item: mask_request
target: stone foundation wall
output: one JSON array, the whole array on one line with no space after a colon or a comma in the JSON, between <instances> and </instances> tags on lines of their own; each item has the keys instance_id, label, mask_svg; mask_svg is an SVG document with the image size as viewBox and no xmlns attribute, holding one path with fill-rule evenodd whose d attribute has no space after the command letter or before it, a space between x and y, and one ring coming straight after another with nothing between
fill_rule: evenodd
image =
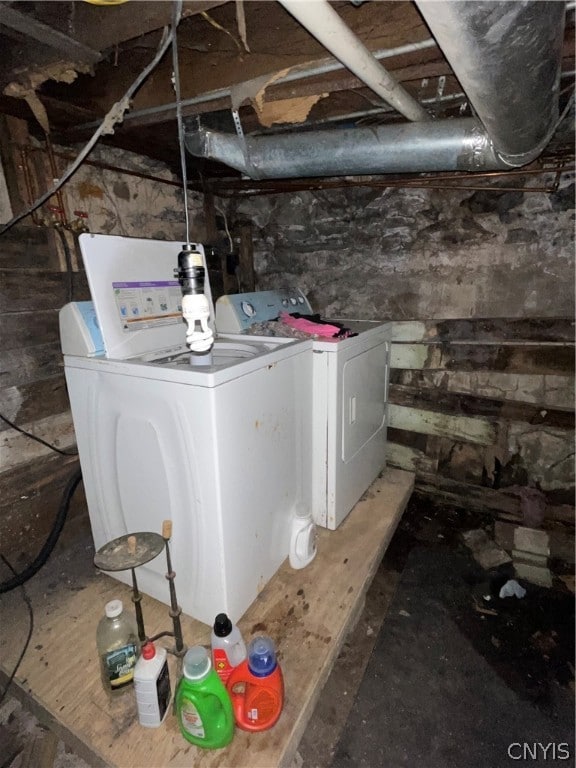
<instances>
[{"instance_id":1,"label":"stone foundation wall","mask_svg":"<svg viewBox=\"0 0 576 768\"><path fill-rule=\"evenodd\" d=\"M402 338L400 341L439 345L439 354L422 356L440 358L445 351L449 361L421 365L403 363L392 371L391 402L418 410L419 418L404 419L400 429L392 422L393 462L427 476L427 488L433 485L430 475L496 489L515 485L535 485L547 492L551 501L574 501L574 175L564 174L555 193L492 190L344 189L262 196L228 202L231 220L250 219L254 225L254 263L258 290L280 286L299 285L308 295L313 308L325 316L404 321L428 321L432 328L427 337ZM454 430L454 417L487 419L494 436L489 446L461 438L469 422L459 422ZM553 178L514 178L518 186L552 184ZM482 335L482 319L500 319L499 330ZM541 336L540 318L559 319L546 337ZM455 319L448 334L432 323L443 319ZM455 354L458 344L466 343L469 355ZM417 422L409 431L404 421Z\"/></svg>"}]
</instances>

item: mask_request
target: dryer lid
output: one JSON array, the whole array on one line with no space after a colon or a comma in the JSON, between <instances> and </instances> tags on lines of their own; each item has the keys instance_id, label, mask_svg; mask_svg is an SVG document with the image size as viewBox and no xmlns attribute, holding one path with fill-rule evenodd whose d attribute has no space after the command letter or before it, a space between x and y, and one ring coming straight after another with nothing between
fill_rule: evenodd
<instances>
[{"instance_id":1,"label":"dryer lid","mask_svg":"<svg viewBox=\"0 0 576 768\"><path fill-rule=\"evenodd\" d=\"M186 327L181 310L182 292L175 273L178 267L178 255L183 246L181 241L164 241L85 233L79 236L79 243L98 322L101 331L107 358L126 359L161 349L185 345ZM201 255L206 272L204 288L210 307L210 326L214 332L214 308L203 246L199 244L192 245Z\"/></svg>"}]
</instances>

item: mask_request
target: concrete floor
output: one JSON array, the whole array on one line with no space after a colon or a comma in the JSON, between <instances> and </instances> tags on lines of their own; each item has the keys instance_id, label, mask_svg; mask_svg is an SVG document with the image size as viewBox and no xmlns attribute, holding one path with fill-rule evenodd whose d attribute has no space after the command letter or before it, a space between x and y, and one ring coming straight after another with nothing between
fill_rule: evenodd
<instances>
[{"instance_id":1,"label":"concrete floor","mask_svg":"<svg viewBox=\"0 0 576 768\"><path fill-rule=\"evenodd\" d=\"M490 524L492 518L476 513L442 508L434 509L430 503L413 496L394 538L391 543L366 597L366 601L356 626L347 639L337 660L299 747L293 768L330 768L348 721L353 715L355 700L390 605L394 597L410 552L416 547L425 547L432 551L439 547L455 551L463 548L461 531ZM551 647L544 642L530 657L528 666L522 648L515 647L514 632L521 629L516 646L541 629L538 625L540 613L536 612L523 622L529 625L516 628L503 622L500 630L506 653L502 654L488 634L488 643L483 652L488 661L508 683L537 705L543 696L535 678L542 678L542 684L560 686L563 695L573 699L573 648L563 647L551 654ZM9 697L0 709L0 768L24 768L35 765L30 756L35 743L40 746L46 733L33 716L23 710L13 698ZM87 764L60 742L47 747L56 751L54 768L86 768ZM481 585L470 585L470 603L475 599L475 593ZM560 635L556 634L556 641L566 643L559 626ZM468 764L464 762L454 764L461 768ZM550 638L551 629L547 627L546 637ZM555 666L550 672L551 656ZM397 768L392 763L384 768Z\"/></svg>"}]
</instances>

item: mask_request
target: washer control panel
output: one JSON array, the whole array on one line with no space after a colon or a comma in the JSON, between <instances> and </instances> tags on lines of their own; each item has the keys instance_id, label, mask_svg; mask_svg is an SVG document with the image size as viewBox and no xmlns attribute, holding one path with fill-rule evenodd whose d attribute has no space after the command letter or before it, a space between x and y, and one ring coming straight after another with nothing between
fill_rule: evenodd
<instances>
[{"instance_id":1,"label":"washer control panel","mask_svg":"<svg viewBox=\"0 0 576 768\"><path fill-rule=\"evenodd\" d=\"M289 288L284 290L274 290L225 295L218 299L215 306L216 318L215 322L217 331L221 333L240 333L253 324L276 319L281 312L298 313L306 315L312 314L312 309L306 297L299 288Z\"/></svg>"}]
</instances>

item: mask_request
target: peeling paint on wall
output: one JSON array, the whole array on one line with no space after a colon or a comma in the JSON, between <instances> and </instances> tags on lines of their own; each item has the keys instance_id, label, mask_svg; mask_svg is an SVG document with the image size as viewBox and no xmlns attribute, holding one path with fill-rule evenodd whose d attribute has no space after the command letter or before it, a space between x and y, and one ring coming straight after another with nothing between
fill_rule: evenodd
<instances>
[{"instance_id":1,"label":"peeling paint on wall","mask_svg":"<svg viewBox=\"0 0 576 768\"><path fill-rule=\"evenodd\" d=\"M87 227L94 233L118 235L166 240L186 240L183 194L180 187L83 164L64 189L65 205L71 217L74 210L80 210L87 214ZM164 164L136 154L105 146L97 146L90 155L90 159L170 181L178 181ZM194 192L188 195L191 220L197 221L203 210L202 197ZM71 153L71 148L60 148L67 153ZM199 236L192 230L192 239Z\"/></svg>"}]
</instances>

